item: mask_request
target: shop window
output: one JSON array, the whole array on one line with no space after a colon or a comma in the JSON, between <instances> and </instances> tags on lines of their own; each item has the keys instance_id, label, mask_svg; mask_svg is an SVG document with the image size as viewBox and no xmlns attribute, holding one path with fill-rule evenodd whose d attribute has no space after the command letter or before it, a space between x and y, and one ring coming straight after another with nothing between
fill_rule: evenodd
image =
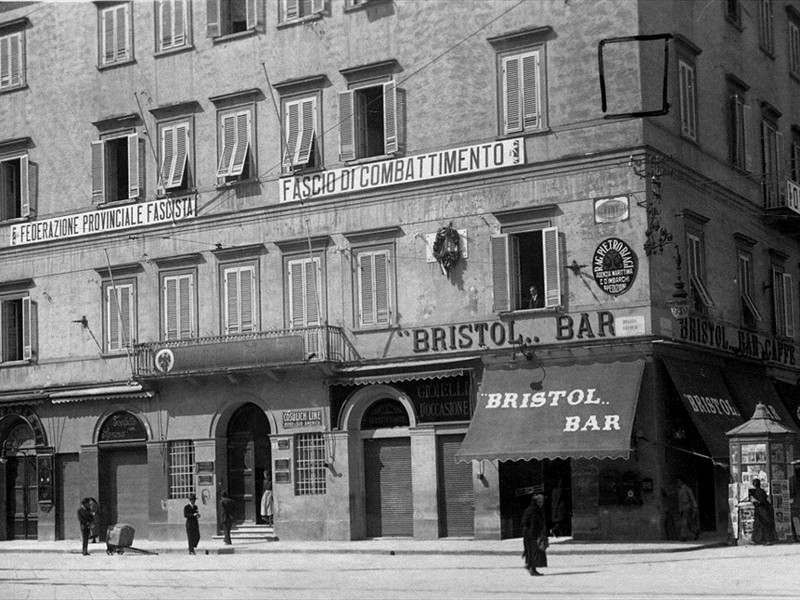
<instances>
[{"instance_id":1,"label":"shop window","mask_svg":"<svg viewBox=\"0 0 800 600\"><path fill-rule=\"evenodd\" d=\"M285 23L301 19L307 19L312 17L319 16L326 10L326 0L280 0L280 19L281 23Z\"/></svg>"},{"instance_id":2,"label":"shop window","mask_svg":"<svg viewBox=\"0 0 800 600\"><path fill-rule=\"evenodd\" d=\"M21 88L26 85L26 64L25 31L19 27L27 23L27 19L4 26L0 26L0 92Z\"/></svg>"},{"instance_id":3,"label":"shop window","mask_svg":"<svg viewBox=\"0 0 800 600\"><path fill-rule=\"evenodd\" d=\"M17 297L7 297L0 299L0 362L4 363L11 362L32 360L35 352L36 305L26 293Z\"/></svg>"},{"instance_id":4,"label":"shop window","mask_svg":"<svg viewBox=\"0 0 800 600\"><path fill-rule=\"evenodd\" d=\"M558 231L556 227L544 227L536 229L493 236L491 244L494 297L494 312L503 312L513 310L540 309L558 307L561 303L561 286Z\"/></svg>"},{"instance_id":5,"label":"shop window","mask_svg":"<svg viewBox=\"0 0 800 600\"><path fill-rule=\"evenodd\" d=\"M131 3L127 2L107 7L101 5L98 12L99 23L98 27L99 37L99 58L98 63L101 67L112 66L128 62L133 60L133 40L131 10Z\"/></svg>"},{"instance_id":6,"label":"shop window","mask_svg":"<svg viewBox=\"0 0 800 600\"><path fill-rule=\"evenodd\" d=\"M283 169L285 173L291 173L297 170L315 168L321 166L321 154L319 146L319 133L320 129L318 108L319 102L319 95L315 94L304 97L283 100L282 104L284 124L283 157Z\"/></svg>"},{"instance_id":7,"label":"shop window","mask_svg":"<svg viewBox=\"0 0 800 600\"><path fill-rule=\"evenodd\" d=\"M732 165L744 171L752 171L752 159L749 148L749 142L747 135L750 118L750 108L745 99L745 86L730 76L728 80L727 103L727 111L729 158Z\"/></svg>"},{"instance_id":8,"label":"shop window","mask_svg":"<svg viewBox=\"0 0 800 600\"><path fill-rule=\"evenodd\" d=\"M774 53L774 5L773 0L758 0L758 23L759 45L762 50L771 55Z\"/></svg>"},{"instance_id":9,"label":"shop window","mask_svg":"<svg viewBox=\"0 0 800 600\"><path fill-rule=\"evenodd\" d=\"M191 45L191 3L187 0L156 0L155 14L156 18L156 52L164 52L184 48Z\"/></svg>"},{"instance_id":10,"label":"shop window","mask_svg":"<svg viewBox=\"0 0 800 600\"><path fill-rule=\"evenodd\" d=\"M158 124L159 148L159 193L183 193L193 188L193 161L192 142L193 130L191 120L184 119L176 121Z\"/></svg>"},{"instance_id":11,"label":"shop window","mask_svg":"<svg viewBox=\"0 0 800 600\"><path fill-rule=\"evenodd\" d=\"M30 217L35 211L37 195L37 165L29 160L27 153L22 154L0 157L0 220L7 220Z\"/></svg>"},{"instance_id":12,"label":"shop window","mask_svg":"<svg viewBox=\"0 0 800 600\"><path fill-rule=\"evenodd\" d=\"M681 58L678 60L681 130L682 135L692 140L697 141L697 120L696 75L694 63Z\"/></svg>"},{"instance_id":13,"label":"shop window","mask_svg":"<svg viewBox=\"0 0 800 600\"><path fill-rule=\"evenodd\" d=\"M136 322L136 288L134 280L118 280L113 283L109 281L103 282L103 306L105 335L104 336L105 346L104 351L109 352L129 351L135 342Z\"/></svg>"},{"instance_id":14,"label":"shop window","mask_svg":"<svg viewBox=\"0 0 800 600\"><path fill-rule=\"evenodd\" d=\"M782 267L772 266L772 297L773 319L773 331L776 336L795 338L795 328L797 308L796 292L791 274L784 272Z\"/></svg>"},{"instance_id":15,"label":"shop window","mask_svg":"<svg viewBox=\"0 0 800 600\"><path fill-rule=\"evenodd\" d=\"M741 309L742 326L752 329L756 329L756 322L761 322L762 318L754 300L753 285L752 257L749 252L739 251L738 258L738 281Z\"/></svg>"},{"instance_id":16,"label":"shop window","mask_svg":"<svg viewBox=\"0 0 800 600\"><path fill-rule=\"evenodd\" d=\"M145 197L145 140L135 133L112 135L91 143L92 175L92 202L100 204L141 199Z\"/></svg>"},{"instance_id":17,"label":"shop window","mask_svg":"<svg viewBox=\"0 0 800 600\"><path fill-rule=\"evenodd\" d=\"M692 307L695 312L699 314L706 314L708 309L714 307L715 304L706 286L706 271L704 245L704 239L701 233L691 234L687 234L689 279L691 296Z\"/></svg>"},{"instance_id":18,"label":"shop window","mask_svg":"<svg viewBox=\"0 0 800 600\"><path fill-rule=\"evenodd\" d=\"M294 440L295 458L295 495L317 495L326 493L326 458L325 441L322 433L306 433L296 435Z\"/></svg>"},{"instance_id":19,"label":"shop window","mask_svg":"<svg viewBox=\"0 0 800 600\"><path fill-rule=\"evenodd\" d=\"M218 112L218 158L217 179L219 184L228 184L251 179L256 177L255 150L253 142L255 138L254 125L254 107L250 106Z\"/></svg>"},{"instance_id":20,"label":"shop window","mask_svg":"<svg viewBox=\"0 0 800 600\"><path fill-rule=\"evenodd\" d=\"M403 153L405 145L405 91L397 87L394 81L373 84L365 84L339 94L340 150L340 160L345 162L364 158Z\"/></svg>"},{"instance_id":21,"label":"shop window","mask_svg":"<svg viewBox=\"0 0 800 600\"><path fill-rule=\"evenodd\" d=\"M508 134L541 130L546 127L544 108L544 46L540 45L533 49L499 56L500 66L500 80L501 134Z\"/></svg>"},{"instance_id":22,"label":"shop window","mask_svg":"<svg viewBox=\"0 0 800 600\"><path fill-rule=\"evenodd\" d=\"M258 310L256 262L242 264L221 266L222 282L223 330L225 335L244 333L254 331L258 329Z\"/></svg>"},{"instance_id":23,"label":"shop window","mask_svg":"<svg viewBox=\"0 0 800 600\"><path fill-rule=\"evenodd\" d=\"M761 125L762 175L762 197L765 208L777 208L783 203L783 190L781 173L783 169L781 155L781 143L782 137L778 129L777 116L771 109L765 109Z\"/></svg>"},{"instance_id":24,"label":"shop window","mask_svg":"<svg viewBox=\"0 0 800 600\"><path fill-rule=\"evenodd\" d=\"M394 287L393 262L390 248L366 248L356 250L354 254L356 259L357 323L360 328L387 326L393 322L393 291Z\"/></svg>"},{"instance_id":25,"label":"shop window","mask_svg":"<svg viewBox=\"0 0 800 600\"><path fill-rule=\"evenodd\" d=\"M213 38L221 37L251 31L263 31L265 22L265 0L207 0L207 36Z\"/></svg>"},{"instance_id":26,"label":"shop window","mask_svg":"<svg viewBox=\"0 0 800 600\"><path fill-rule=\"evenodd\" d=\"M189 495L195 493L195 451L194 444L191 440L169 441L168 462L169 498L174 499L188 498Z\"/></svg>"},{"instance_id":27,"label":"shop window","mask_svg":"<svg viewBox=\"0 0 800 600\"><path fill-rule=\"evenodd\" d=\"M194 272L162 274L162 340L175 340L191 338L195 336L197 331L196 318L196 297L195 276Z\"/></svg>"}]
</instances>

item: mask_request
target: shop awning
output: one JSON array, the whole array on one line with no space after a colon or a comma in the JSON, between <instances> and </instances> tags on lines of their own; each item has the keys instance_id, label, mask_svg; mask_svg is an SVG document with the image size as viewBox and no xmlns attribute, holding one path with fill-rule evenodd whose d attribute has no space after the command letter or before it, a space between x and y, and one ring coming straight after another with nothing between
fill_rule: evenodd
<instances>
[{"instance_id":1,"label":"shop awning","mask_svg":"<svg viewBox=\"0 0 800 600\"><path fill-rule=\"evenodd\" d=\"M329 381L333 385L374 384L406 381L438 379L463 375L468 368L453 368L457 366L464 367L469 366L463 357L423 361L403 362L395 362L379 364L359 365L344 367L338 371L338 377Z\"/></svg>"},{"instance_id":2,"label":"shop awning","mask_svg":"<svg viewBox=\"0 0 800 600\"><path fill-rule=\"evenodd\" d=\"M793 419L796 426L800 427L800 388L796 385L779 380L775 380L775 385L779 394L782 399L787 411Z\"/></svg>"},{"instance_id":3,"label":"shop awning","mask_svg":"<svg viewBox=\"0 0 800 600\"><path fill-rule=\"evenodd\" d=\"M149 390L145 390L142 385L138 384L132 385L118 385L59 391L50 393L50 398L53 404L81 401L84 400L100 400L146 398L152 397L155 394Z\"/></svg>"},{"instance_id":4,"label":"shop awning","mask_svg":"<svg viewBox=\"0 0 800 600\"><path fill-rule=\"evenodd\" d=\"M770 417L793 431L798 432L794 422L789 412L780 398L773 384L763 371L740 367L723 369L724 378L740 409L744 420L748 420L753 416L757 403L763 403Z\"/></svg>"},{"instance_id":5,"label":"shop awning","mask_svg":"<svg viewBox=\"0 0 800 600\"><path fill-rule=\"evenodd\" d=\"M627 458L630 451L630 440L644 364L643 360L636 361L511 369L485 370L478 395L476 409L467 434L456 454L456 461L483 460L517 460L567 458Z\"/></svg>"},{"instance_id":6,"label":"shop awning","mask_svg":"<svg viewBox=\"0 0 800 600\"><path fill-rule=\"evenodd\" d=\"M738 407L727 387L720 369L716 367L678 359L664 358L663 361L687 411L713 457L727 460L729 452L726 432L741 424L744 420Z\"/></svg>"}]
</instances>

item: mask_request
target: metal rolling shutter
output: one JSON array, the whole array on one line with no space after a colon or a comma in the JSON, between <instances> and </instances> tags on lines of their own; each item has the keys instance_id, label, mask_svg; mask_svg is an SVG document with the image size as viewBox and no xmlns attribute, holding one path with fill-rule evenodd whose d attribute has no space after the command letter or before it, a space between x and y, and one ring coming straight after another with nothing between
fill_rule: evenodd
<instances>
[{"instance_id":1,"label":"metal rolling shutter","mask_svg":"<svg viewBox=\"0 0 800 600\"><path fill-rule=\"evenodd\" d=\"M57 454L57 466L58 470L55 483L57 487L56 500L57 506L56 523L56 539L80 539L80 530L77 515L77 508L80 504L81 497L80 492L80 466L79 453Z\"/></svg>"},{"instance_id":2,"label":"metal rolling shutter","mask_svg":"<svg viewBox=\"0 0 800 600\"><path fill-rule=\"evenodd\" d=\"M100 500L101 530L103 536L106 527L119 523L125 523L134 527L135 531L134 543L137 539L146 539L148 535L149 512L148 501L149 493L147 454L146 448L121 448L112 450L103 450L103 462L106 468L101 472L101 496Z\"/></svg>"},{"instance_id":3,"label":"metal rolling shutter","mask_svg":"<svg viewBox=\"0 0 800 600\"><path fill-rule=\"evenodd\" d=\"M439 494L438 502L439 508L439 525L441 537L458 536L474 536L474 493L472 477L472 462L456 463L455 454L464 439L464 435L437 436L437 466Z\"/></svg>"},{"instance_id":4,"label":"metal rolling shutter","mask_svg":"<svg viewBox=\"0 0 800 600\"><path fill-rule=\"evenodd\" d=\"M413 536L413 510L410 439L406 438L389 438L364 441L366 507L367 519L367 537L402 536Z\"/></svg>"}]
</instances>

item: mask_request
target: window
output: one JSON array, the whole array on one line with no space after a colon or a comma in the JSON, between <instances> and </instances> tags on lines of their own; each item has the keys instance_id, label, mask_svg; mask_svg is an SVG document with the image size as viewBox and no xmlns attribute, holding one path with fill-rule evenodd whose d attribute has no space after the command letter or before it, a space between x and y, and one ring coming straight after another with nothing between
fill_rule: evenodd
<instances>
[{"instance_id":1,"label":"window","mask_svg":"<svg viewBox=\"0 0 800 600\"><path fill-rule=\"evenodd\" d=\"M386 326L392 323L394 315L392 298L393 294L393 262L390 248L356 250L355 254L356 262L357 316L358 327L363 328Z\"/></svg>"},{"instance_id":2,"label":"window","mask_svg":"<svg viewBox=\"0 0 800 600\"><path fill-rule=\"evenodd\" d=\"M790 149L790 177L795 183L800 183L800 128L793 127L792 132L792 139Z\"/></svg>"},{"instance_id":3,"label":"window","mask_svg":"<svg viewBox=\"0 0 800 600\"><path fill-rule=\"evenodd\" d=\"M0 92L20 88L26 86L25 30L11 31L7 27L0 30Z\"/></svg>"},{"instance_id":4,"label":"window","mask_svg":"<svg viewBox=\"0 0 800 600\"><path fill-rule=\"evenodd\" d=\"M295 495L313 495L326 493L326 456L324 439L322 433L307 433L295 435Z\"/></svg>"},{"instance_id":5,"label":"window","mask_svg":"<svg viewBox=\"0 0 800 600\"><path fill-rule=\"evenodd\" d=\"M194 183L192 178L193 168L192 136L193 132L191 120L181 120L165 123L160 123L158 127L159 144L158 148L159 158L159 193L184 193L192 188Z\"/></svg>"},{"instance_id":6,"label":"window","mask_svg":"<svg viewBox=\"0 0 800 600\"><path fill-rule=\"evenodd\" d=\"M693 310L697 313L706 314L707 309L715 306L714 302L706 287L706 270L704 252L704 242L702 234L687 233L688 253L688 263L691 297Z\"/></svg>"},{"instance_id":7,"label":"window","mask_svg":"<svg viewBox=\"0 0 800 600\"><path fill-rule=\"evenodd\" d=\"M37 165L29 160L27 153L23 154L0 157L0 221L30 217L35 210L37 184Z\"/></svg>"},{"instance_id":8,"label":"window","mask_svg":"<svg viewBox=\"0 0 800 600\"><path fill-rule=\"evenodd\" d=\"M233 183L250 179L257 175L255 163L253 138L255 138L254 131L253 107L245 107L220 112L218 116L218 153L219 159L217 173L218 183Z\"/></svg>"},{"instance_id":9,"label":"window","mask_svg":"<svg viewBox=\"0 0 800 600\"><path fill-rule=\"evenodd\" d=\"M289 259L287 263L288 283L287 287L288 293L289 323L290 327L295 328L314 326L321 324L321 314L323 314L321 280L321 260L319 256Z\"/></svg>"},{"instance_id":10,"label":"window","mask_svg":"<svg viewBox=\"0 0 800 600\"><path fill-rule=\"evenodd\" d=\"M286 22L318 15L324 11L326 7L326 0L280 0L281 22Z\"/></svg>"},{"instance_id":11,"label":"window","mask_svg":"<svg viewBox=\"0 0 800 600\"><path fill-rule=\"evenodd\" d=\"M682 135L696 141L697 139L697 107L696 92L695 69L694 65L680 58L678 62L679 73L680 112L681 124L681 131Z\"/></svg>"},{"instance_id":12,"label":"window","mask_svg":"<svg viewBox=\"0 0 800 600\"><path fill-rule=\"evenodd\" d=\"M136 318L136 292L134 280L115 281L115 285L108 281L103 284L105 340L105 351L110 352L128 351L135 344Z\"/></svg>"},{"instance_id":13,"label":"window","mask_svg":"<svg viewBox=\"0 0 800 600\"><path fill-rule=\"evenodd\" d=\"M176 499L187 498L191 494L195 493L195 452L194 443L189 440L168 442L168 459L169 499Z\"/></svg>"},{"instance_id":14,"label":"window","mask_svg":"<svg viewBox=\"0 0 800 600\"><path fill-rule=\"evenodd\" d=\"M726 18L737 27L741 27L741 11L740 0L726 0Z\"/></svg>"},{"instance_id":15,"label":"window","mask_svg":"<svg viewBox=\"0 0 800 600\"><path fill-rule=\"evenodd\" d=\"M788 47L789 69L791 74L800 78L800 15L791 13L788 24Z\"/></svg>"},{"instance_id":16,"label":"window","mask_svg":"<svg viewBox=\"0 0 800 600\"><path fill-rule=\"evenodd\" d=\"M36 305L26 293L0 298L0 362L31 361L35 353L35 345Z\"/></svg>"},{"instance_id":17,"label":"window","mask_svg":"<svg viewBox=\"0 0 800 600\"><path fill-rule=\"evenodd\" d=\"M156 26L156 52L163 52L187 47L191 45L191 3L187 0L156 0L155 4Z\"/></svg>"},{"instance_id":18,"label":"window","mask_svg":"<svg viewBox=\"0 0 800 600\"><path fill-rule=\"evenodd\" d=\"M207 0L207 37L215 38L250 31L263 31L265 22L265 7L264 0Z\"/></svg>"},{"instance_id":19,"label":"window","mask_svg":"<svg viewBox=\"0 0 800 600\"><path fill-rule=\"evenodd\" d=\"M223 320L223 330L225 335L244 333L257 330L258 324L257 318L258 314L256 263L251 263L226 266L222 266Z\"/></svg>"},{"instance_id":20,"label":"window","mask_svg":"<svg viewBox=\"0 0 800 600\"><path fill-rule=\"evenodd\" d=\"M544 74L543 69L544 45L533 50L500 57L501 95L500 99L502 134L541 130L545 128L543 93Z\"/></svg>"},{"instance_id":21,"label":"window","mask_svg":"<svg viewBox=\"0 0 800 600\"><path fill-rule=\"evenodd\" d=\"M756 327L756 322L762 321L761 315L753 299L753 280L752 257L750 253L740 249L738 256L738 283L741 305L741 312L742 324L746 327L753 329Z\"/></svg>"},{"instance_id":22,"label":"window","mask_svg":"<svg viewBox=\"0 0 800 600\"><path fill-rule=\"evenodd\" d=\"M796 299L792 276L784 272L781 266L773 265L772 272L772 292L773 326L775 335L793 338L795 334L796 308Z\"/></svg>"},{"instance_id":23,"label":"window","mask_svg":"<svg viewBox=\"0 0 800 600\"><path fill-rule=\"evenodd\" d=\"M99 63L100 67L120 64L133 60L133 40L131 18L131 3L123 3L99 9Z\"/></svg>"},{"instance_id":24,"label":"window","mask_svg":"<svg viewBox=\"0 0 800 600\"><path fill-rule=\"evenodd\" d=\"M295 99L288 99L283 102L284 125L284 160L283 164L284 172L289 173L297 169L318 167L321 163L317 132L320 131L318 108L318 95Z\"/></svg>"},{"instance_id":25,"label":"window","mask_svg":"<svg viewBox=\"0 0 800 600\"><path fill-rule=\"evenodd\" d=\"M762 158L762 196L765 208L774 208L782 205L781 164L781 143L782 137L778 130L777 122L771 111L765 111L761 126Z\"/></svg>"},{"instance_id":26,"label":"window","mask_svg":"<svg viewBox=\"0 0 800 600\"><path fill-rule=\"evenodd\" d=\"M759 44L761 49L770 54L774 54L774 35L773 12L773 0L758 0L759 6L758 22L759 28Z\"/></svg>"},{"instance_id":27,"label":"window","mask_svg":"<svg viewBox=\"0 0 800 600\"><path fill-rule=\"evenodd\" d=\"M390 81L373 85L369 84L339 93L340 154L340 160L345 162L369 157L403 153L405 144L405 91L396 87L395 83Z\"/></svg>"},{"instance_id":28,"label":"window","mask_svg":"<svg viewBox=\"0 0 800 600\"><path fill-rule=\"evenodd\" d=\"M557 228L548 226L537 229L504 234L492 237L491 247L493 271L494 312L557 307L561 302L559 245Z\"/></svg>"},{"instance_id":29,"label":"window","mask_svg":"<svg viewBox=\"0 0 800 600\"><path fill-rule=\"evenodd\" d=\"M117 134L91 143L92 175L92 201L97 204L140 199L145 196L145 140L135 133Z\"/></svg>"},{"instance_id":30,"label":"window","mask_svg":"<svg viewBox=\"0 0 800 600\"><path fill-rule=\"evenodd\" d=\"M176 340L194 337L197 331L196 316L196 300L195 277L194 272L181 272L177 273L166 273L161 276L162 286L162 340Z\"/></svg>"},{"instance_id":31,"label":"window","mask_svg":"<svg viewBox=\"0 0 800 600\"><path fill-rule=\"evenodd\" d=\"M732 165L742 170L752 171L752 158L749 152L747 133L749 121L750 107L746 104L744 95L745 89L737 83L732 82L729 78L727 116L728 128L729 159Z\"/></svg>"}]
</instances>

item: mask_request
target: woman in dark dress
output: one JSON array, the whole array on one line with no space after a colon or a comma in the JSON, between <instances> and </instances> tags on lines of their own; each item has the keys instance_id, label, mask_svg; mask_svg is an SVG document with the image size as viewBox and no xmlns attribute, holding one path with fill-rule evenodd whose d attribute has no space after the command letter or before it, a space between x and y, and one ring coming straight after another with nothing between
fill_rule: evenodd
<instances>
[{"instance_id":1,"label":"woman in dark dress","mask_svg":"<svg viewBox=\"0 0 800 600\"><path fill-rule=\"evenodd\" d=\"M523 555L526 566L532 576L544 575L536 569L547 566L546 548L547 544L547 535L546 522L543 508L544 504L544 495L537 494L532 498L530 506L524 512L522 518L524 552Z\"/></svg>"},{"instance_id":2,"label":"woman in dark dress","mask_svg":"<svg viewBox=\"0 0 800 600\"><path fill-rule=\"evenodd\" d=\"M186 520L186 530L189 550L189 554L195 555L195 548L199 545L200 536L198 519L199 515L199 510L195 503L196 501L196 494L190 494L189 498L189 502L184 508L184 516Z\"/></svg>"},{"instance_id":3,"label":"woman in dark dress","mask_svg":"<svg viewBox=\"0 0 800 600\"><path fill-rule=\"evenodd\" d=\"M760 479L753 479L752 483L754 487L749 490L749 499L754 505L754 520L752 534L752 539L753 543L770 545L775 542L777 538L776 533L773 507L769 501L766 492L761 488Z\"/></svg>"}]
</instances>

